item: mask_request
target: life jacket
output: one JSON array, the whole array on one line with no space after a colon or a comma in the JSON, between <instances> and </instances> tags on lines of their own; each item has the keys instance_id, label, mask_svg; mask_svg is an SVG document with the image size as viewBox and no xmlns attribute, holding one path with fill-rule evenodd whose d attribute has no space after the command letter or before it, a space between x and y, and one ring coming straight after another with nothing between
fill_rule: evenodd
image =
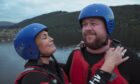
<instances>
[{"instance_id":1,"label":"life jacket","mask_svg":"<svg viewBox=\"0 0 140 84\"><path fill-rule=\"evenodd\" d=\"M21 84L21 82L24 76L29 73L31 72L35 72L40 73L47 76L49 79L49 81L53 81L54 83L52 84L58 84L57 81L58 77L54 76L56 75L52 73L45 70L40 67L36 66L32 66L27 68L17 77L16 81L15 79L15 84ZM67 77L63 70L62 69L63 74L64 84L69 84L68 78ZM43 84L49 84L49 82L42 82L44 83L40 83Z\"/></svg>"},{"instance_id":2,"label":"life jacket","mask_svg":"<svg viewBox=\"0 0 140 84\"><path fill-rule=\"evenodd\" d=\"M90 79L93 77L97 69L98 69L103 65L104 61L104 59L101 60L92 66L90 68L90 66L86 61L83 56L83 54L82 54L80 49L75 49L77 50L74 50L72 62L69 75L70 75L70 78L71 84L87 84L89 80L88 77L88 75ZM125 79L120 73L117 67L116 66L113 72L113 75L112 75L110 80L109 80L107 84L128 84L128 83ZM91 72L89 75L89 71Z\"/></svg>"}]
</instances>

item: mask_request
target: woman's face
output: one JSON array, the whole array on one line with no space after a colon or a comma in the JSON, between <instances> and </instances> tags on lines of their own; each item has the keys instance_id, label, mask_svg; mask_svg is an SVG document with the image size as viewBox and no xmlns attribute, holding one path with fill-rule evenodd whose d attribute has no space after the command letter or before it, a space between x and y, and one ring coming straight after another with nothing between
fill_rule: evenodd
<instances>
[{"instance_id":1,"label":"woman's face","mask_svg":"<svg viewBox=\"0 0 140 84\"><path fill-rule=\"evenodd\" d=\"M54 39L49 36L47 31L43 31L41 32L40 32L37 36L35 40L38 47L40 51L40 54L43 56L49 56L53 54L55 52L56 48L53 41L53 40Z\"/></svg>"}]
</instances>

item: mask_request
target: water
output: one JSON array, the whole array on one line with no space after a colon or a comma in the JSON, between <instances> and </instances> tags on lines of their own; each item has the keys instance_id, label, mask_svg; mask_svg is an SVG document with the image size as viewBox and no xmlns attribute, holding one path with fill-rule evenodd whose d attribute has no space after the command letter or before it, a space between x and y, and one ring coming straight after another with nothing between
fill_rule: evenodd
<instances>
[{"instance_id":1,"label":"water","mask_svg":"<svg viewBox=\"0 0 140 84\"><path fill-rule=\"evenodd\" d=\"M16 52L12 43L0 43L0 84L14 84L14 81L17 75L22 71L23 71L25 62L22 58L18 56ZM54 55L56 58L58 62L65 63L67 60L69 54L72 50L74 48L67 47L69 48L58 48L56 52L55 51Z\"/></svg>"}]
</instances>

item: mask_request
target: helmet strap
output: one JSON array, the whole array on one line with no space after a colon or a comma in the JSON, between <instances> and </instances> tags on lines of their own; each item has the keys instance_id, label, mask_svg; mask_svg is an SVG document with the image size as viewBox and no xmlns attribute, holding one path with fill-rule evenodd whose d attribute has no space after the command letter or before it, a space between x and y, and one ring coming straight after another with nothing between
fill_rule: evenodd
<instances>
[{"instance_id":1,"label":"helmet strap","mask_svg":"<svg viewBox=\"0 0 140 84\"><path fill-rule=\"evenodd\" d=\"M52 56L42 56L42 55L39 57L44 58L50 58Z\"/></svg>"}]
</instances>

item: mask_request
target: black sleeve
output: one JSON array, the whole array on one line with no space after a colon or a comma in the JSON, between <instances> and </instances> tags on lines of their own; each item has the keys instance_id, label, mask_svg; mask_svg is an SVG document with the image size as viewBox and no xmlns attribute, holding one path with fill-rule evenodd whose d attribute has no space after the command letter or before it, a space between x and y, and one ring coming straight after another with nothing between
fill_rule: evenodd
<instances>
[{"instance_id":1,"label":"black sleeve","mask_svg":"<svg viewBox=\"0 0 140 84\"><path fill-rule=\"evenodd\" d=\"M74 51L72 52L71 53L68 58L68 59L64 68L63 68L69 79L69 73L72 61Z\"/></svg>"},{"instance_id":2,"label":"black sleeve","mask_svg":"<svg viewBox=\"0 0 140 84\"><path fill-rule=\"evenodd\" d=\"M27 74L23 77L23 78L21 82L21 84L37 84L44 83L44 82L49 84L53 84L51 83L50 82L47 76L41 73L35 72L31 72Z\"/></svg>"},{"instance_id":3,"label":"black sleeve","mask_svg":"<svg viewBox=\"0 0 140 84\"><path fill-rule=\"evenodd\" d=\"M125 62L120 65L119 64L119 69L120 73L124 76L125 80L126 78L130 84L140 84L140 57L133 51L129 49L128 49L125 55L125 56L129 56L129 59Z\"/></svg>"},{"instance_id":4,"label":"black sleeve","mask_svg":"<svg viewBox=\"0 0 140 84\"><path fill-rule=\"evenodd\" d=\"M88 84L107 84L107 83L109 80L111 76L111 74L107 72L103 71L99 69L98 69L93 77L89 82Z\"/></svg>"}]
</instances>

